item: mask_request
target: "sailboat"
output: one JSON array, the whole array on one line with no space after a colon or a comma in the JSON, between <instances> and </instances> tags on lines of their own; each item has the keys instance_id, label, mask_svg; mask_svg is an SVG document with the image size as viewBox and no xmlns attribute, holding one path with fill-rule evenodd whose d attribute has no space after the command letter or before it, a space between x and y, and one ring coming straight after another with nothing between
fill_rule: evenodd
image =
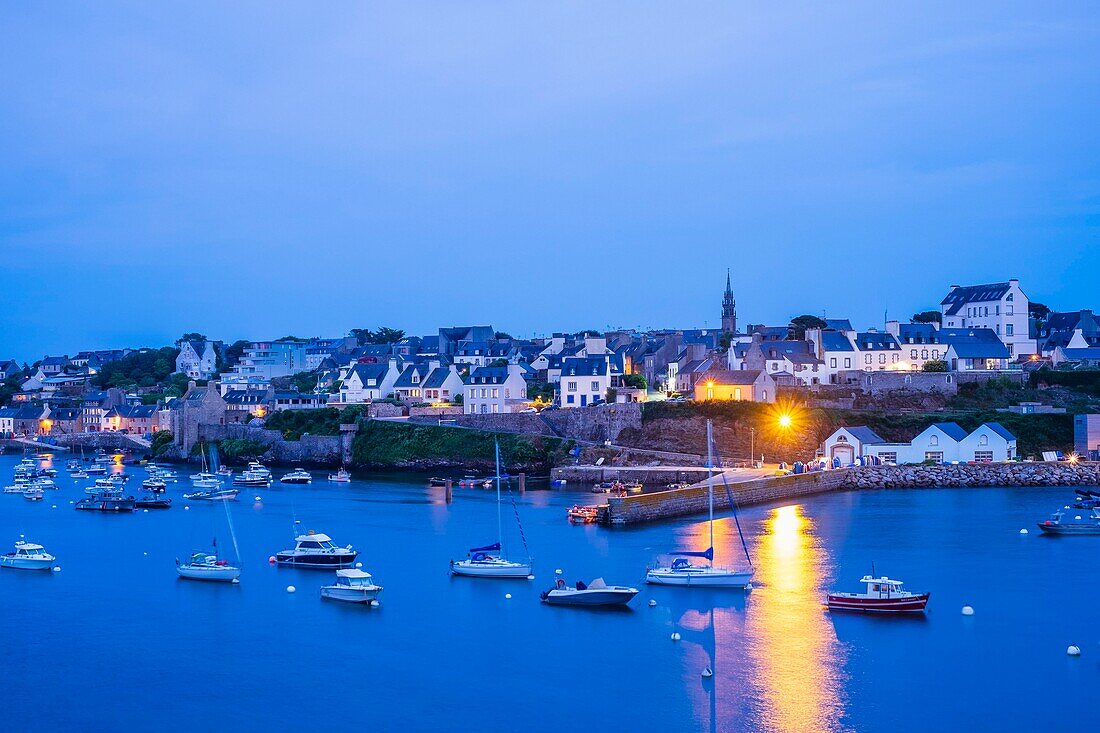
<instances>
[{"instance_id":1,"label":"sailboat","mask_svg":"<svg viewBox=\"0 0 1100 733\"><path fill-rule=\"evenodd\" d=\"M213 549L211 553L201 552L192 552L188 561L175 560L179 577L189 579L238 583L241 572L239 548L237 542L229 511L228 504L225 504L226 515L236 555L238 559L235 565L219 556L216 536L212 543Z\"/></svg>"},{"instance_id":2,"label":"sailboat","mask_svg":"<svg viewBox=\"0 0 1100 733\"><path fill-rule=\"evenodd\" d=\"M495 445L498 537L495 543L482 547L470 548L467 559L459 561L451 560L451 572L456 575L475 577L502 578L527 578L532 573L532 563L529 557L526 562L515 562L508 559L503 549L503 538L501 504L501 477L499 441ZM526 550L526 542L521 523L519 529ZM518 510L515 517L519 525Z\"/></svg>"},{"instance_id":3,"label":"sailboat","mask_svg":"<svg viewBox=\"0 0 1100 733\"><path fill-rule=\"evenodd\" d=\"M744 588L749 585L754 573L734 506L734 517L738 532L749 566L747 570L717 567L713 565L714 553L714 509L713 472L708 469L709 547L702 551L678 551L670 554L676 557L668 567L659 566L647 569L646 582L650 584L698 587L707 588ZM707 420L707 469L713 468L713 451L712 422ZM697 565L687 559L693 557L704 558L709 563Z\"/></svg>"}]
</instances>

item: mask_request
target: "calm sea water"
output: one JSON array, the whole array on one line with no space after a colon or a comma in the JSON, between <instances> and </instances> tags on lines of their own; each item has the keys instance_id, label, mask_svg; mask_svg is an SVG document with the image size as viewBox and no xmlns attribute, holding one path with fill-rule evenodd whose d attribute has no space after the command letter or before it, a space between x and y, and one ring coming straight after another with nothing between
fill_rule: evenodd
<instances>
[{"instance_id":1,"label":"calm sea water","mask_svg":"<svg viewBox=\"0 0 1100 733\"><path fill-rule=\"evenodd\" d=\"M591 495L565 491L529 491L517 502L537 569L534 582L450 578L446 563L496 536L496 512L492 492L456 488L451 506L421 478L360 475L353 484L247 490L230 508L245 569L239 586L177 580L173 559L208 544L213 534L232 553L223 506L184 502L180 484L170 488L174 509L120 516L75 511L70 503L84 495L61 471L62 489L33 504L16 495L0 495L0 537L6 547L24 533L58 556L59 574L0 571L0 645L5 663L0 691L5 731L254 731L343 730L554 731L570 730L895 731L903 724L937 731L1016 730L1041 724L1045 730L1092 730L1097 716L1087 693L1100 687L1100 538L1055 538L1018 534L1073 495L1065 490L1012 489L889 491L837 494L743 512L742 521L757 569L757 587L750 593L643 587L645 566L665 547L705 547L706 523L692 520L617 531L566 523L565 508ZM322 601L317 591L331 574L270 567L265 558L290 544L293 519L359 549L364 566L385 588L379 609ZM853 589L874 560L877 570L934 593L926 619L830 615L820 607L825 588ZM552 584L556 567L570 580L598 577L643 589L627 612L608 612L546 607L537 594ZM724 517L716 526L720 559L736 555L738 543L731 519ZM521 549L510 506L505 507L506 543ZM6 484L16 457L2 456L0 478ZM1080 659L1064 654L1070 642L1082 647ZM967 602L977 611L971 618L959 614ZM709 681L699 675L710 664L716 673Z\"/></svg>"}]
</instances>

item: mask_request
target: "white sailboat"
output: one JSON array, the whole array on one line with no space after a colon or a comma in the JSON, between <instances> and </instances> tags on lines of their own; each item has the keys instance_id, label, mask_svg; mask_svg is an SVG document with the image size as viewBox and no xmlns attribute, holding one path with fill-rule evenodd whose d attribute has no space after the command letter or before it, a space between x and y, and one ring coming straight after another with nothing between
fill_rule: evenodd
<instances>
[{"instance_id":1,"label":"white sailboat","mask_svg":"<svg viewBox=\"0 0 1100 733\"><path fill-rule=\"evenodd\" d=\"M216 537L213 541L213 551L209 553L205 552L192 552L187 561L176 560L177 573L181 578L197 580L238 583L241 572L240 553L229 511L228 504L225 505L226 516L237 560L234 564L219 556Z\"/></svg>"},{"instance_id":2,"label":"white sailboat","mask_svg":"<svg viewBox=\"0 0 1100 733\"><path fill-rule=\"evenodd\" d=\"M679 551L672 554L676 557L670 565L647 569L646 582L650 584L707 588L745 588L749 586L754 573L746 547L745 554L749 564L748 569L721 568L713 565L714 551L714 523L713 472L708 470L709 547L703 551ZM707 420L707 468L712 469L713 463L712 422ZM734 506L734 517L739 536L744 549L744 541ZM696 565L689 560L692 556L706 559L709 563Z\"/></svg>"},{"instance_id":3,"label":"white sailboat","mask_svg":"<svg viewBox=\"0 0 1100 733\"><path fill-rule=\"evenodd\" d=\"M467 559L459 561L451 560L451 570L453 574L471 577L503 578L513 579L526 578L532 574L532 563L529 557L526 562L515 562L508 559L503 549L503 537L501 507L501 477L499 441L496 445L496 479L497 501L498 536L497 542L487 546L469 549ZM521 538L523 535L522 525L520 526Z\"/></svg>"}]
</instances>

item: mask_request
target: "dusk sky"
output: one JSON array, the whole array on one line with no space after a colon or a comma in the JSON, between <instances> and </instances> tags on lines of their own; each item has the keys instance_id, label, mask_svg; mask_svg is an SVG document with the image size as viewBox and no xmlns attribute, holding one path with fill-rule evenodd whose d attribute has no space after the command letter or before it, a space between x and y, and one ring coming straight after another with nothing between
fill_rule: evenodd
<instances>
[{"instance_id":1,"label":"dusk sky","mask_svg":"<svg viewBox=\"0 0 1100 733\"><path fill-rule=\"evenodd\" d=\"M44 353L168 344L186 330L222 339L341 335L351 328L391 325L421 335L451 324L488 323L517 335L586 328L718 326L726 268L731 268L741 322L780 324L803 312L850 318L861 329L936 306L950 285L1020 278L1026 294L1055 308L1100 308L1100 5L1083 3L944 3L899 8L867 3L781 9L737 3L108 3L4 3L0 10L0 357L34 361Z\"/></svg>"}]
</instances>

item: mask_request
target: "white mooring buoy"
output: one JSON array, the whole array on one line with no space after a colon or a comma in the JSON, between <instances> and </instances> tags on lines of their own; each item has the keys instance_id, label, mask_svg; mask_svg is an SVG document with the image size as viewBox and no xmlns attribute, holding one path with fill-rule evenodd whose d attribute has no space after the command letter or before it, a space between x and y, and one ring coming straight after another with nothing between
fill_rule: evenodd
<instances>
[{"instance_id":1,"label":"white mooring buoy","mask_svg":"<svg viewBox=\"0 0 1100 733\"><path fill-rule=\"evenodd\" d=\"M1080 656L1081 652L1080 648L1075 645L1070 645L1067 649L1066 653L1070 656Z\"/></svg>"},{"instance_id":2,"label":"white mooring buoy","mask_svg":"<svg viewBox=\"0 0 1100 733\"><path fill-rule=\"evenodd\" d=\"M186 506L183 507L185 511L189 510L189 506L184 505Z\"/></svg>"},{"instance_id":3,"label":"white mooring buoy","mask_svg":"<svg viewBox=\"0 0 1100 733\"><path fill-rule=\"evenodd\" d=\"M373 607L376 608L380 606L380 602L377 600L372 600L370 604L372 608Z\"/></svg>"},{"instance_id":4,"label":"white mooring buoy","mask_svg":"<svg viewBox=\"0 0 1100 733\"><path fill-rule=\"evenodd\" d=\"M240 582L239 578L234 578L231 580L231 584L239 584Z\"/></svg>"},{"instance_id":5,"label":"white mooring buoy","mask_svg":"<svg viewBox=\"0 0 1100 733\"><path fill-rule=\"evenodd\" d=\"M654 607L657 605L657 601L655 599L651 599L647 602L650 607Z\"/></svg>"},{"instance_id":6,"label":"white mooring buoy","mask_svg":"<svg viewBox=\"0 0 1100 733\"><path fill-rule=\"evenodd\" d=\"M709 678L713 677L713 670L708 666L703 669L701 675L704 678Z\"/></svg>"},{"instance_id":7,"label":"white mooring buoy","mask_svg":"<svg viewBox=\"0 0 1100 733\"><path fill-rule=\"evenodd\" d=\"M506 599L510 599L512 598L512 594L510 593L506 593L505 596Z\"/></svg>"},{"instance_id":8,"label":"white mooring buoy","mask_svg":"<svg viewBox=\"0 0 1100 733\"><path fill-rule=\"evenodd\" d=\"M559 569L555 569L555 574L558 575L562 575L563 572L562 569L558 568Z\"/></svg>"},{"instance_id":9,"label":"white mooring buoy","mask_svg":"<svg viewBox=\"0 0 1100 733\"><path fill-rule=\"evenodd\" d=\"M56 572L61 572L61 567L59 566L55 566L52 568L52 572L58 573Z\"/></svg>"},{"instance_id":10,"label":"white mooring buoy","mask_svg":"<svg viewBox=\"0 0 1100 733\"><path fill-rule=\"evenodd\" d=\"M532 574L529 574L527 577L528 580L534 580L535 578L536 577Z\"/></svg>"},{"instance_id":11,"label":"white mooring buoy","mask_svg":"<svg viewBox=\"0 0 1100 733\"><path fill-rule=\"evenodd\" d=\"M1025 535L1029 534L1029 530L1025 528L1021 528L1018 534Z\"/></svg>"},{"instance_id":12,"label":"white mooring buoy","mask_svg":"<svg viewBox=\"0 0 1100 733\"><path fill-rule=\"evenodd\" d=\"M296 588L292 585L288 585L286 589L287 593L294 593L296 592Z\"/></svg>"},{"instance_id":13,"label":"white mooring buoy","mask_svg":"<svg viewBox=\"0 0 1100 733\"><path fill-rule=\"evenodd\" d=\"M972 606L968 605L964 605L961 610L962 615L966 616L970 616L974 615L974 610Z\"/></svg>"},{"instance_id":14,"label":"white mooring buoy","mask_svg":"<svg viewBox=\"0 0 1100 733\"><path fill-rule=\"evenodd\" d=\"M681 634L678 632L673 632L670 637L673 642L678 642L681 638Z\"/></svg>"},{"instance_id":15,"label":"white mooring buoy","mask_svg":"<svg viewBox=\"0 0 1100 733\"><path fill-rule=\"evenodd\" d=\"M355 566L357 569L361 569L363 567L363 563L359 562L357 562Z\"/></svg>"},{"instance_id":16,"label":"white mooring buoy","mask_svg":"<svg viewBox=\"0 0 1100 733\"><path fill-rule=\"evenodd\" d=\"M262 500L260 496L258 495L254 497L254 500L257 502L261 502Z\"/></svg>"}]
</instances>

